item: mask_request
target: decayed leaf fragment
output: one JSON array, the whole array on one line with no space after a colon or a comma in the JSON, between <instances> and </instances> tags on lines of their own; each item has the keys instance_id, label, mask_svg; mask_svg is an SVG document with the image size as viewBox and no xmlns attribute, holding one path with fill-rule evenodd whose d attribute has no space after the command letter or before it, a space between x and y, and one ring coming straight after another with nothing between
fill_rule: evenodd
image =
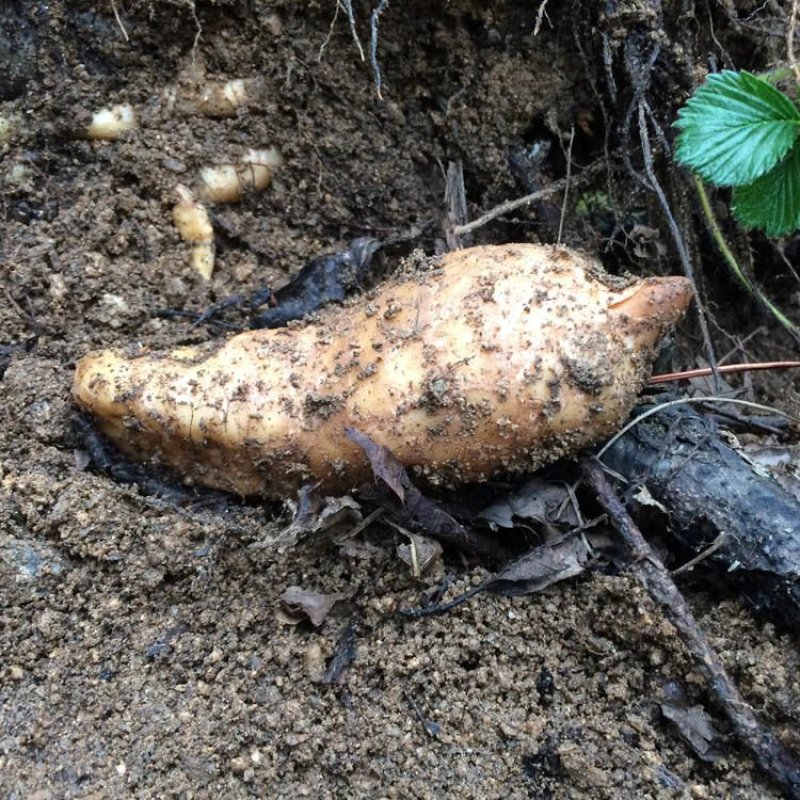
<instances>
[{"instance_id":1,"label":"decayed leaf fragment","mask_svg":"<svg viewBox=\"0 0 800 800\"><path fill-rule=\"evenodd\" d=\"M339 594L328 594L305 589L298 586L290 586L279 597L281 605L278 616L280 621L286 624L295 625L306 619L312 623L315 627L319 627L335 604L346 596Z\"/></svg>"},{"instance_id":2,"label":"decayed leaf fragment","mask_svg":"<svg viewBox=\"0 0 800 800\"><path fill-rule=\"evenodd\" d=\"M400 463L431 482L479 481L504 470L531 470L573 453L611 433L628 414L649 372L658 341L683 314L690 300L690 286L684 278L655 278L625 282L607 275L597 261L564 248L514 244L471 248L431 261L428 269L405 270L375 293L344 306L325 309L306 327L250 331L218 344L139 356L108 350L83 357L76 370L74 396L79 405L94 415L101 430L130 457L167 464L198 483L247 495L286 496L305 482L318 481L325 492L345 491L370 478L370 466L360 447L346 436L345 429L352 426L390 450Z\"/></svg>"}]
</instances>

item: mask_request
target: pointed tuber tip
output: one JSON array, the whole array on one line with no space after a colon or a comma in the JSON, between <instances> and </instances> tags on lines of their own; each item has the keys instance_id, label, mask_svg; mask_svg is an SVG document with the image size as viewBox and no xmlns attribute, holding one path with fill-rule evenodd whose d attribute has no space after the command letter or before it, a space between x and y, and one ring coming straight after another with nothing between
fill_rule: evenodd
<instances>
[{"instance_id":1,"label":"pointed tuber tip","mask_svg":"<svg viewBox=\"0 0 800 800\"><path fill-rule=\"evenodd\" d=\"M685 313L692 299L691 281L681 277L663 277L661 278L648 278L616 296L612 296L609 305L609 312L618 318L621 324L629 325L634 333L646 344L653 343L662 337Z\"/></svg>"}]
</instances>

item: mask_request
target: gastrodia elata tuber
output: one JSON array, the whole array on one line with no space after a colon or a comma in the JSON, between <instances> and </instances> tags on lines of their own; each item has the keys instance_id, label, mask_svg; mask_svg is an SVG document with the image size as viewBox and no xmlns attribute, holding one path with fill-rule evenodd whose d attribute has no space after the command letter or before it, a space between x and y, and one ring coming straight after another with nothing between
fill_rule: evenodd
<instances>
[{"instance_id":1,"label":"gastrodia elata tuber","mask_svg":"<svg viewBox=\"0 0 800 800\"><path fill-rule=\"evenodd\" d=\"M608 436L625 419L648 375L659 338L681 317L691 298L687 279L672 277L624 281L608 276L594 259L562 248L517 244L479 247L450 253L423 269L405 271L375 291L345 306L329 307L302 327L249 331L218 344L140 355L108 350L86 356L78 364L73 391L78 404L95 416L99 428L130 457L166 464L194 482L246 495L286 496L305 482L319 481L326 492L346 491L371 477L363 451L346 436L346 427L356 428L387 448L418 475L442 484L482 480L503 471L533 470Z\"/></svg>"}]
</instances>

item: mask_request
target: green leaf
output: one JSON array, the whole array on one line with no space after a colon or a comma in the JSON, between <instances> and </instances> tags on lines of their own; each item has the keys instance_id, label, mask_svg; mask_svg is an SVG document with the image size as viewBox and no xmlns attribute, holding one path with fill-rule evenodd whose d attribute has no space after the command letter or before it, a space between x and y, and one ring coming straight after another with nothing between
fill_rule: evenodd
<instances>
[{"instance_id":1,"label":"green leaf","mask_svg":"<svg viewBox=\"0 0 800 800\"><path fill-rule=\"evenodd\" d=\"M769 172L748 185L737 187L734 192L732 206L733 214L740 223L749 228L762 228L770 238L785 235L800 228L800 143L791 150L788 156Z\"/></svg>"},{"instance_id":2,"label":"green leaf","mask_svg":"<svg viewBox=\"0 0 800 800\"><path fill-rule=\"evenodd\" d=\"M719 186L737 186L751 183L774 167L788 152L794 143L800 123L800 113L788 97L764 80L746 72L724 71L709 76L705 84L698 88L681 111L675 124L681 131L676 143L676 158L706 180Z\"/></svg>"}]
</instances>

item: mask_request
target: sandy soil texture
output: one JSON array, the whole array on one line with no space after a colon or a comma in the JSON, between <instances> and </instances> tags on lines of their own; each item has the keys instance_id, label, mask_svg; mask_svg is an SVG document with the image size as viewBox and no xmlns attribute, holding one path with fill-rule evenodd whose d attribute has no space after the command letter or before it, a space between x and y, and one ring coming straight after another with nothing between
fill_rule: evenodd
<instances>
[{"instance_id":1,"label":"sandy soil texture","mask_svg":"<svg viewBox=\"0 0 800 800\"><path fill-rule=\"evenodd\" d=\"M348 550L321 535L289 549L253 548L286 526L287 504L181 506L87 469L86 446L74 427L70 385L76 358L99 346L169 347L208 339L213 333L153 313L162 308L199 310L229 295L280 285L311 258L365 234L385 238L423 229L418 245L430 252L441 244L447 162L462 160L471 216L532 189L509 169L509 153L551 143L541 180L564 177L563 145L574 127L576 163L586 164L604 156L603 110L580 45L579 2L551 2L535 34L537 3L391 2L379 20L383 99L378 99L369 60L369 4L353 4L365 62L337 2L19 2L0 8L0 112L16 129L0 146L0 345L0 537L0 796L7 798L488 798L772 798L780 795L766 784L720 719L720 756L709 764L698 759L657 708L669 682L680 682L691 703L710 707L705 687L660 611L627 575L587 572L540 595L512 598L483 594L445 616L410 622L395 613L422 603L424 591L450 572L448 598L482 580L486 570L451 554L420 580L395 555L404 538L390 527L371 526ZM684 582L690 602L749 702L790 745L800 747L800 652L795 638L754 617L744 600L704 583ZM200 167L235 161L249 148L278 147L286 160L267 190L213 209L218 261L209 282L197 275L170 218L178 182L196 189ZM664 225L636 187L616 187L645 216L629 244L605 255L610 269L657 273L678 270ZM560 215L561 195L550 204L515 212L475 233L473 242L552 241ZM291 585L343 596L321 626L284 624L277 598ZM213 81L258 79L253 101L228 117L207 116L196 100ZM116 141L89 141L82 135L93 111L119 103L133 104L139 127ZM577 202L573 198L564 241L600 252L607 240L593 218ZM320 680L343 635L354 639L355 659L334 685ZM716 32L735 56L745 35L715 9ZM689 323L679 342L683 352L699 347Z\"/></svg>"}]
</instances>

